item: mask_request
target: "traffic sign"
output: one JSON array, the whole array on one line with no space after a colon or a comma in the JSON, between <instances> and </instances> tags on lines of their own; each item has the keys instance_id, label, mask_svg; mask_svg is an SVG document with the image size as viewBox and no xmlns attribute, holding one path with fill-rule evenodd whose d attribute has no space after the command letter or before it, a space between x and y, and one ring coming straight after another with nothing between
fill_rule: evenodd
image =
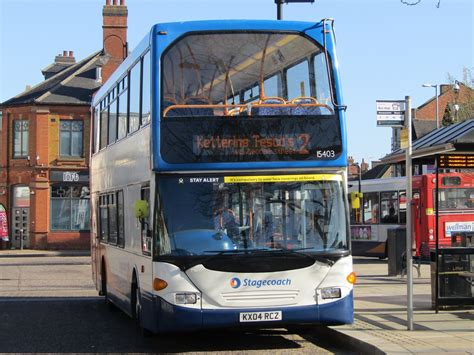
<instances>
[{"instance_id":1,"label":"traffic sign","mask_svg":"<svg viewBox=\"0 0 474 355\"><path fill-rule=\"evenodd\" d=\"M377 126L404 127L405 111L405 100L376 100L377 122Z\"/></svg>"}]
</instances>

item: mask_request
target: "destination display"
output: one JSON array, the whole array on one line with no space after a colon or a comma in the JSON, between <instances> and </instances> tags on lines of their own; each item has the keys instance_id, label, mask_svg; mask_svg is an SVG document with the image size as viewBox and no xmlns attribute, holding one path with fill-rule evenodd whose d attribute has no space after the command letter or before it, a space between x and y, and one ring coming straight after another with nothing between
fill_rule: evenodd
<instances>
[{"instance_id":1,"label":"destination display","mask_svg":"<svg viewBox=\"0 0 474 355\"><path fill-rule=\"evenodd\" d=\"M470 168L470 169L474 168L474 155L447 154L445 155L438 155L438 167L441 168Z\"/></svg>"},{"instance_id":2,"label":"destination display","mask_svg":"<svg viewBox=\"0 0 474 355\"><path fill-rule=\"evenodd\" d=\"M342 150L339 121L336 116L320 116L308 117L288 116L286 117L212 117L207 118L171 117L164 118L160 125L161 155L164 160L170 163L227 162L276 161L287 160L332 160L337 158Z\"/></svg>"}]
</instances>

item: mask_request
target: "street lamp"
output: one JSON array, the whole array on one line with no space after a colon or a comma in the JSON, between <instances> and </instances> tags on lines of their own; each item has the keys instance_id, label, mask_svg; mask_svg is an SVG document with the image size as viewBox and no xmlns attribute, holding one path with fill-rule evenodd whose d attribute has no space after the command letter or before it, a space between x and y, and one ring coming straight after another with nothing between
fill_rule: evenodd
<instances>
[{"instance_id":1,"label":"street lamp","mask_svg":"<svg viewBox=\"0 0 474 355\"><path fill-rule=\"evenodd\" d=\"M438 111L439 110L438 99L438 89L439 85L438 84L432 85L434 84L423 84L422 87L430 87L435 88L436 102L436 127L438 130L439 126Z\"/></svg>"}]
</instances>

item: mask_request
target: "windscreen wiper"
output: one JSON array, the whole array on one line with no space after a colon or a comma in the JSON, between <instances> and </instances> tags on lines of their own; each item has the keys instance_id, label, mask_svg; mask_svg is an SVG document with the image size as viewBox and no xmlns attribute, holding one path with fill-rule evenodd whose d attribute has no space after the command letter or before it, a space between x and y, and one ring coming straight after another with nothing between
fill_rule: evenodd
<instances>
[{"instance_id":1,"label":"windscreen wiper","mask_svg":"<svg viewBox=\"0 0 474 355\"><path fill-rule=\"evenodd\" d=\"M273 250L271 249L266 249L254 248L252 249L240 249L220 250L207 250L202 252L205 253L217 253L213 255L210 256L216 256L228 254L250 253L264 252L271 251Z\"/></svg>"},{"instance_id":2,"label":"windscreen wiper","mask_svg":"<svg viewBox=\"0 0 474 355\"><path fill-rule=\"evenodd\" d=\"M330 266L334 265L337 260L332 260L332 259L322 255L315 254L303 253L302 251L306 250L310 250L315 249L311 247L307 247L305 248L301 248L289 249L285 248L279 249L278 250L282 252L286 252L303 256L311 258L314 260L324 263Z\"/></svg>"}]
</instances>

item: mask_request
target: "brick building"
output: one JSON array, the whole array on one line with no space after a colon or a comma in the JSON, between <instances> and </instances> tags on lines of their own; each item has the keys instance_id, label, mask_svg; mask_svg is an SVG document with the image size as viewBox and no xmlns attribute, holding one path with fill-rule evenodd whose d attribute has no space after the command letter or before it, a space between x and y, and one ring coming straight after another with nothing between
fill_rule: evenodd
<instances>
[{"instance_id":1,"label":"brick building","mask_svg":"<svg viewBox=\"0 0 474 355\"><path fill-rule=\"evenodd\" d=\"M417 108L412 109L412 134L413 140L419 139L437 128L471 118L474 111L474 90L462 83L457 82L458 86L456 89L455 85L447 84L442 84L439 86L438 101L438 125L436 121L436 96L432 97ZM392 128L392 153L401 147L401 128Z\"/></svg>"},{"instance_id":2,"label":"brick building","mask_svg":"<svg viewBox=\"0 0 474 355\"><path fill-rule=\"evenodd\" d=\"M438 124L440 128L443 124L443 118L445 121L454 121L456 118L455 113L450 111L454 105L460 105L474 100L474 91L469 87L462 83L458 83L459 87L457 90L454 85L446 84L440 85L440 91L438 97ZM435 129L436 127L436 96L435 96L415 109L413 116L416 121L432 121ZM448 122L452 124L456 122Z\"/></svg>"},{"instance_id":3,"label":"brick building","mask_svg":"<svg viewBox=\"0 0 474 355\"><path fill-rule=\"evenodd\" d=\"M127 9L123 0L107 1L103 9L103 49L76 63L72 50L56 56L53 63L42 70L45 80L39 84L2 103L0 107L0 203L6 208L9 221L9 242L2 247L20 247L21 239L24 247L40 249L88 249L90 244L89 221L89 145L91 126L90 106L93 94L112 73L127 55Z\"/></svg>"}]
</instances>

